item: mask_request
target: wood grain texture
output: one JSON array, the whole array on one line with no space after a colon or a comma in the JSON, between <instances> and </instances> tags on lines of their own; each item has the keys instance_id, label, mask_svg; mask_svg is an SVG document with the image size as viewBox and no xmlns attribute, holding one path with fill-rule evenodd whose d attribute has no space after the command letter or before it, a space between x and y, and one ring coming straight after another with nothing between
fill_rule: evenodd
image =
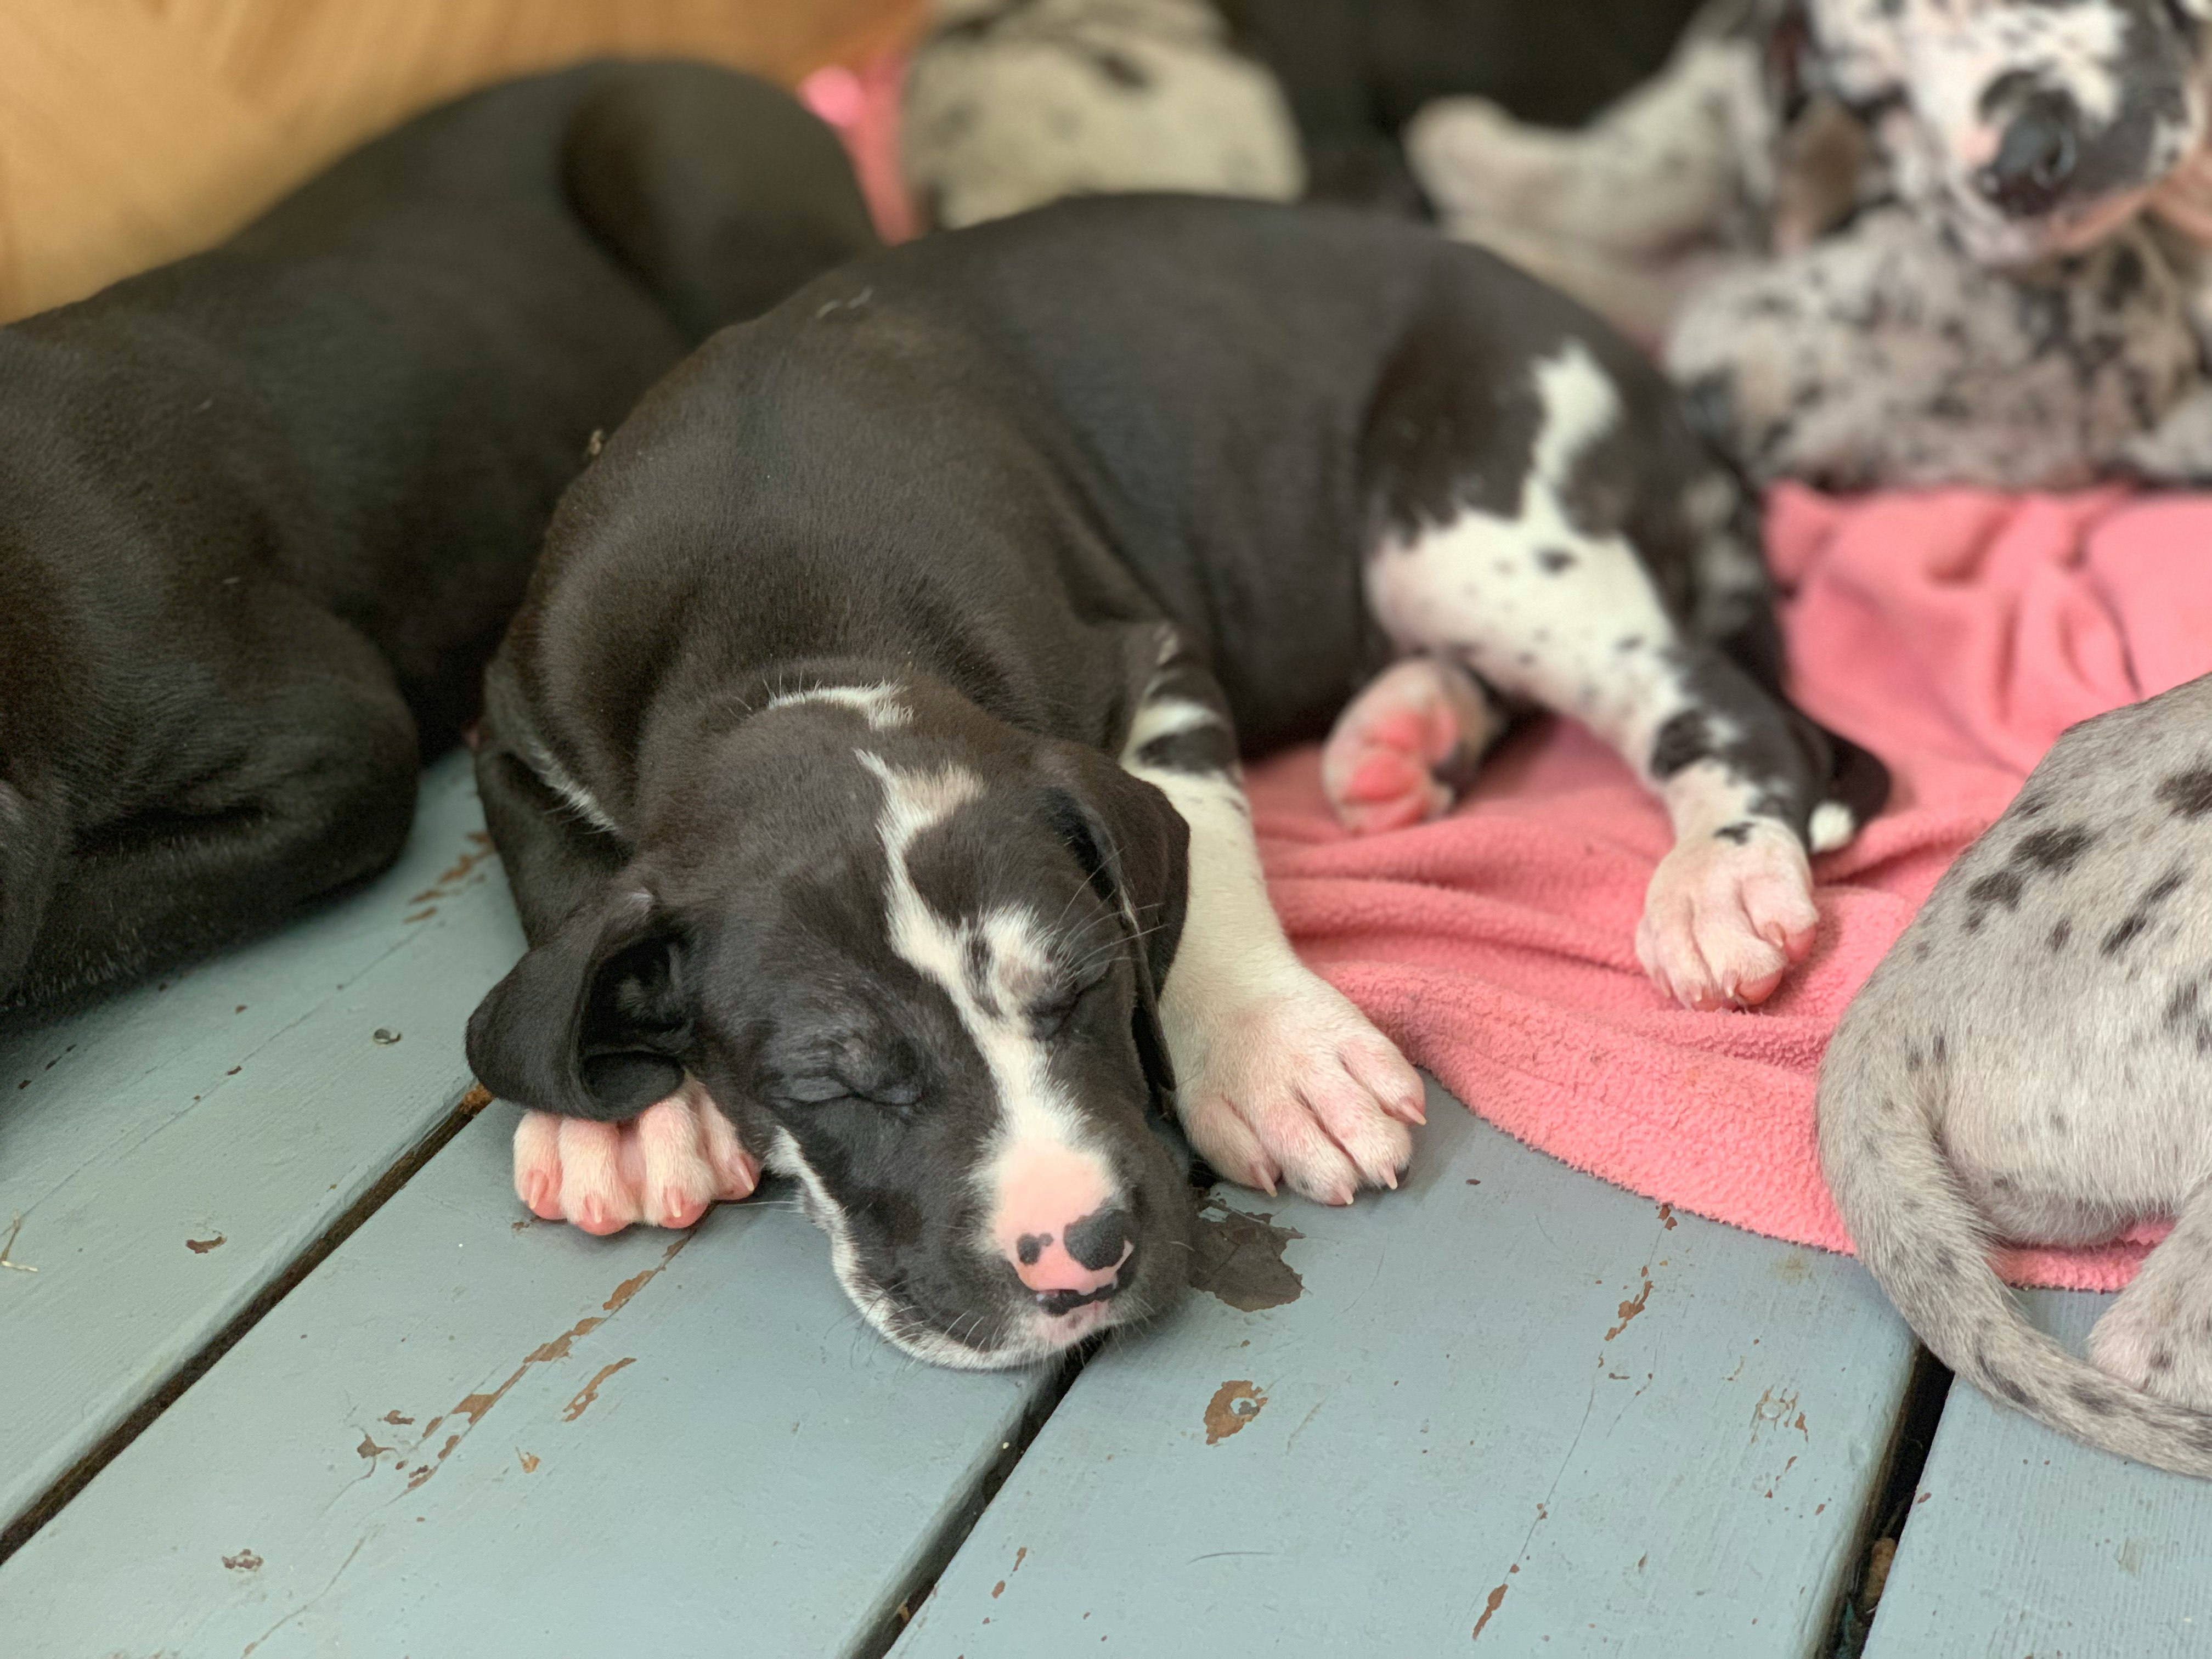
<instances>
[{"instance_id":1,"label":"wood grain texture","mask_svg":"<svg viewBox=\"0 0 2212 1659\"><path fill-rule=\"evenodd\" d=\"M900 46L919 24L921 0L0 0L0 321L78 298L118 277L211 244L344 150L440 100L493 81L604 53L700 57L792 82L827 62L861 62Z\"/></svg>"},{"instance_id":2,"label":"wood grain texture","mask_svg":"<svg viewBox=\"0 0 2212 1659\"><path fill-rule=\"evenodd\" d=\"M640 1230L606 1241L528 1222L506 1188L513 1109L490 1107L0 1570L0 1646L11 1656L378 1654L532 1659L548 1655L810 1656L846 1654L889 1608L933 1540L1000 1452L1042 1378L1037 1374L963 1374L916 1366L863 1328L832 1279L825 1242L781 1194L717 1210L690 1236Z\"/></svg>"},{"instance_id":3,"label":"wood grain texture","mask_svg":"<svg viewBox=\"0 0 2212 1659\"><path fill-rule=\"evenodd\" d=\"M1240 1194L1236 1201L1303 1234L1284 1253L1304 1284L1297 1301L1251 1313L1200 1295L1150 1332L1115 1340L1079 1376L893 1651L896 1659L1203 1652L1210 1659L1336 1659L1357 1654L1787 1659L1819 1651L1908 1376L1911 1344L1902 1324L1855 1264L1678 1217L1524 1149L1435 1091L1407 1188L1344 1212Z\"/></svg>"},{"instance_id":4,"label":"wood grain texture","mask_svg":"<svg viewBox=\"0 0 2212 1659\"><path fill-rule=\"evenodd\" d=\"M10 1520L155 1391L430 1129L447 1118L470 1081L460 1041L467 1012L520 952L522 939L496 860L487 851L466 756L453 755L427 775L415 831L400 863L376 884L284 933L60 1020L20 1021L0 1031L0 1237L21 1218L9 1257L37 1272L0 1271L0 1355L9 1362L8 1408L0 1412L0 1525ZM513 1200L500 1181L481 1194L488 1210Z\"/></svg>"},{"instance_id":5,"label":"wood grain texture","mask_svg":"<svg viewBox=\"0 0 2212 1659\"><path fill-rule=\"evenodd\" d=\"M2212 1651L2212 1485L2154 1470L2077 1445L1954 1382L1875 1621L1864 1659L2190 1659ZM2033 1322L2078 1349L2110 1297L2037 1291L2027 1298Z\"/></svg>"}]
</instances>

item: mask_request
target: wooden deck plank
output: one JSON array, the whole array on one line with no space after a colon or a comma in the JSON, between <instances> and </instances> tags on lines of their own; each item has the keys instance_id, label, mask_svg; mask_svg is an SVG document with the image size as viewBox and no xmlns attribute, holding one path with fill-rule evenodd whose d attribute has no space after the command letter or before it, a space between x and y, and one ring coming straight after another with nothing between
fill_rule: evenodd
<instances>
[{"instance_id":1,"label":"wooden deck plank","mask_svg":"<svg viewBox=\"0 0 2212 1659\"><path fill-rule=\"evenodd\" d=\"M448 1115L468 1082L459 1038L468 1011L520 951L521 939L495 860L488 854L465 756L453 756L427 775L414 835L399 865L383 878L287 933L63 1019L20 1020L0 1032L0 1238L21 1216L9 1257L36 1273L0 1271L0 1348L17 1383L0 1419L0 1525L13 1518L168 1378L409 1149Z\"/></svg>"},{"instance_id":2,"label":"wooden deck plank","mask_svg":"<svg viewBox=\"0 0 2212 1659\"><path fill-rule=\"evenodd\" d=\"M495 1105L454 1139L0 1571L0 1645L14 1655L465 1655L473 1659L555 1654L831 1656L850 1650L1012 1435L1042 1376L960 1374L915 1366L865 1330L834 1284L824 1241L784 1200L722 1206L690 1236L636 1231L607 1241L526 1222L505 1191L513 1109Z\"/></svg>"},{"instance_id":3,"label":"wooden deck plank","mask_svg":"<svg viewBox=\"0 0 2212 1659\"><path fill-rule=\"evenodd\" d=\"M1872 1629L1865 1659L2177 1659L2212 1651L2212 1485L2165 1474L2083 1448L1991 1401L1967 1384L1954 1383ZM2109 1297L2039 1291L2027 1299L2035 1322L2078 1348Z\"/></svg>"},{"instance_id":4,"label":"wooden deck plank","mask_svg":"<svg viewBox=\"0 0 2212 1659\"><path fill-rule=\"evenodd\" d=\"M1299 1232L1283 1254L1304 1282L1297 1301L1250 1313L1200 1295L1150 1333L1114 1341L1080 1376L894 1650L895 1659L1205 1652L1209 1658L1346 1655L1794 1656L1820 1649L1907 1379L1912 1344L1904 1327L1857 1267L1686 1218L1674 1218L1518 1146L1432 1092L1431 1121L1407 1190L1340 1212L1240 1195L1236 1203Z\"/></svg>"}]
</instances>

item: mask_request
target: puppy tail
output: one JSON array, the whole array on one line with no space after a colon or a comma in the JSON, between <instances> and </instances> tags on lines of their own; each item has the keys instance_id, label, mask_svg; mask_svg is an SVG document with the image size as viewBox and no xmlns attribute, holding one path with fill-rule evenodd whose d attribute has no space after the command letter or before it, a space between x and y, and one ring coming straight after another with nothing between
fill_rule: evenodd
<instances>
[{"instance_id":1,"label":"puppy tail","mask_svg":"<svg viewBox=\"0 0 2212 1659\"><path fill-rule=\"evenodd\" d=\"M761 79L704 64L652 61L611 70L575 113L562 161L570 202L592 232L659 297L677 326L695 343L721 327L763 313L825 271L879 247L864 197L840 139L789 94Z\"/></svg>"},{"instance_id":2,"label":"puppy tail","mask_svg":"<svg viewBox=\"0 0 2212 1659\"><path fill-rule=\"evenodd\" d=\"M2076 1441L2152 1467L2199 1478L2212 1478L2212 1417L2163 1401L2094 1368L2029 1325L1990 1261L1990 1243L1981 1216L1956 1181L1936 1136L1935 1109L1946 1083L1942 1054L1911 1049L1879 991L1881 975L1847 1013L1824 1064L1818 1095L1819 1143L1822 1169L1862 1261L1921 1340L1944 1364L1985 1393Z\"/></svg>"}]
</instances>

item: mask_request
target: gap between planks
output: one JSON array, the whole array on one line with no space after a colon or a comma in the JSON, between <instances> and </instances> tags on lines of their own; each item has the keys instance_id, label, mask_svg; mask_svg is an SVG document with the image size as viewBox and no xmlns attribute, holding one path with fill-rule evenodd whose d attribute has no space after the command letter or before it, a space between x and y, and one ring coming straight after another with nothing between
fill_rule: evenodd
<instances>
[{"instance_id":1,"label":"gap between planks","mask_svg":"<svg viewBox=\"0 0 2212 1659\"><path fill-rule=\"evenodd\" d=\"M1870 1495L1854 1555L1855 1565L1838 1593L1824 1652L1827 1659L1858 1659L1869 1642L1892 1560L1910 1522L1917 1494L1949 1395L1954 1374L1923 1346L1916 1342L1911 1371L1901 1400L1884 1464L1884 1478Z\"/></svg>"},{"instance_id":2,"label":"gap between planks","mask_svg":"<svg viewBox=\"0 0 2212 1659\"><path fill-rule=\"evenodd\" d=\"M0 1565L15 1553L357 1230L412 1179L492 1100L482 1086L472 1083L459 1097L447 1115L410 1149L404 1152L356 1200L204 1344L186 1358L119 1423L0 1532Z\"/></svg>"}]
</instances>

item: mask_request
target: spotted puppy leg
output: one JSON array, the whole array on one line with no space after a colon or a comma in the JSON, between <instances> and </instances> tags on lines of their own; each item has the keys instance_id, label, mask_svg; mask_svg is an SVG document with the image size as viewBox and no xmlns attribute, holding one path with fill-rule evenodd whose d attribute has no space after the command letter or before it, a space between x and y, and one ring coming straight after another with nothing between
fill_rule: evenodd
<instances>
[{"instance_id":1,"label":"spotted puppy leg","mask_svg":"<svg viewBox=\"0 0 2212 1659\"><path fill-rule=\"evenodd\" d=\"M760 1163L739 1144L735 1130L696 1079L688 1079L681 1091L625 1123L613 1124L527 1112L518 1125L513 1149L517 1195L543 1220L567 1220L595 1235L616 1233L635 1223L672 1228L690 1227L717 1200L746 1198L758 1184Z\"/></svg>"},{"instance_id":2,"label":"spotted puppy leg","mask_svg":"<svg viewBox=\"0 0 2212 1659\"><path fill-rule=\"evenodd\" d=\"M1234 738L1219 689L1196 663L1171 655L1146 692L1123 750L1124 768L1163 790L1189 826L1189 896L1181 943L1161 994L1161 1023L1177 1079L1177 1110L1195 1149L1222 1175L1273 1193L1279 1182L1322 1203L1349 1204L1360 1186L1394 1187L1412 1154L1408 1125L1425 1121L1420 1078L1349 1000L1297 959L1271 904L1239 780Z\"/></svg>"},{"instance_id":3,"label":"spotted puppy leg","mask_svg":"<svg viewBox=\"0 0 2212 1659\"><path fill-rule=\"evenodd\" d=\"M1757 123L1759 64L1746 41L1693 42L1662 73L1576 133L1559 132L1519 123L1498 105L1470 96L1441 99L1425 106L1407 127L1404 143L1414 175L1437 205L1449 234L1480 242L1486 228L1498 225L1596 248L1647 253L1671 248L1711 231L1735 203L1752 152L1738 135Z\"/></svg>"},{"instance_id":4,"label":"spotted puppy leg","mask_svg":"<svg viewBox=\"0 0 2212 1659\"><path fill-rule=\"evenodd\" d=\"M1806 837L1841 842L1853 827L1821 802L1825 784L1790 712L1715 647L1682 625L1625 526L1627 510L1601 511L1599 503L1627 498L1616 474L1647 434L1620 434L1626 413L1614 383L1585 344L1571 338L1534 367L1533 434L1517 496L1403 524L1388 532L1367 566L1368 598L1380 624L1402 650L1456 657L1492 688L1579 719L1613 746L1666 805L1677 840L1650 884L1638 954L1656 985L1686 1006L1701 1009L1764 1000L1811 947L1816 923ZM1717 546L1696 550L1699 566L1726 564Z\"/></svg>"},{"instance_id":5,"label":"spotted puppy leg","mask_svg":"<svg viewBox=\"0 0 2212 1659\"><path fill-rule=\"evenodd\" d=\"M1401 661L1369 684L1338 719L1322 752L1322 785L1340 821L1355 834L1373 834L1441 817L1450 809L1486 752L1507 724L1474 677L1455 662L1425 655Z\"/></svg>"},{"instance_id":6,"label":"spotted puppy leg","mask_svg":"<svg viewBox=\"0 0 2212 1659\"><path fill-rule=\"evenodd\" d=\"M2099 1368L2142 1389L2195 1410L2212 1412L2212 1183L2198 1187L2180 1206L2173 1231L2150 1253L2136 1278L2094 1326L2088 1342L2089 1358Z\"/></svg>"}]
</instances>

